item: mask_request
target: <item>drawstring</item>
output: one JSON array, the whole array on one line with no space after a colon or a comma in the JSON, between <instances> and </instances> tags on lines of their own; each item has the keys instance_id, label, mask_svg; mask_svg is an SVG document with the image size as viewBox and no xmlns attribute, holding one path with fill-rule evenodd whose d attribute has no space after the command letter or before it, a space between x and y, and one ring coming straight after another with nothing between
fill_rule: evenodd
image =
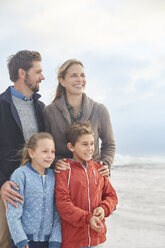
<instances>
[{"instance_id":1,"label":"drawstring","mask_svg":"<svg viewBox=\"0 0 165 248\"><path fill-rule=\"evenodd\" d=\"M70 179L71 171L71 167L69 170L68 183L67 187L69 187L70 183Z\"/></svg>"},{"instance_id":2,"label":"drawstring","mask_svg":"<svg viewBox=\"0 0 165 248\"><path fill-rule=\"evenodd\" d=\"M93 170L93 172L95 179L95 183L97 186L96 174L95 170Z\"/></svg>"}]
</instances>

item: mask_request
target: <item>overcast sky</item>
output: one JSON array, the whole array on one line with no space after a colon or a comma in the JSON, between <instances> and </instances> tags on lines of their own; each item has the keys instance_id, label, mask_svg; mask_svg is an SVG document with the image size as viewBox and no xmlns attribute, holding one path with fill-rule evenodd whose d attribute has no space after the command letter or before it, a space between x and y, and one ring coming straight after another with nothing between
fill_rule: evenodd
<instances>
[{"instance_id":1,"label":"overcast sky","mask_svg":"<svg viewBox=\"0 0 165 248\"><path fill-rule=\"evenodd\" d=\"M41 85L40 92L43 100L46 104L50 103L54 95L57 84L56 76L57 68L66 60L72 58L80 59L84 63L87 80L86 94L97 101L105 104L109 110L115 137L117 148L117 154L130 155L152 155L157 156L161 155L165 156L165 30L165 0L159 0L59 0L0 0L0 92L3 92L11 84L6 65L6 60L9 55L13 54L22 49L36 50L40 52L43 58L43 71L45 78Z\"/></svg>"}]
</instances>

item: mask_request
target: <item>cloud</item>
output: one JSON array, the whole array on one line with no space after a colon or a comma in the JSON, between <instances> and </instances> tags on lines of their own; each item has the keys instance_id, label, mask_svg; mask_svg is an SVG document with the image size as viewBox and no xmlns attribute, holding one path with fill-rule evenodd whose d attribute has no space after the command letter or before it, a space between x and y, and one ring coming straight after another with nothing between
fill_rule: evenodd
<instances>
[{"instance_id":1,"label":"cloud","mask_svg":"<svg viewBox=\"0 0 165 248\"><path fill-rule=\"evenodd\" d=\"M164 31L165 16L162 10L164 6L163 1L126 1L116 1L86 0L63 0L59 1L55 0L38 0L34 1L30 0L21 2L17 0L13 4L11 0L4 3L1 12L1 18L5 18L5 23L0 32L6 37L14 34L15 31L18 36L17 25L11 30L11 34L8 33L7 28L11 24L11 20L8 22L4 15L7 9L10 17L19 25L21 30L25 32L24 35L29 34L33 39L34 43L37 42L39 48L44 46L50 56L51 53L58 55L67 54L68 56L72 54L82 55L84 53L91 51L106 55L119 54L134 56L151 56L152 53L150 47L153 51L158 47L164 47L164 40L165 36Z\"/></svg>"},{"instance_id":2,"label":"cloud","mask_svg":"<svg viewBox=\"0 0 165 248\"><path fill-rule=\"evenodd\" d=\"M89 96L97 101L105 104L108 108L112 117L112 121L115 133L116 140L121 152L140 151L146 151L157 152L162 149L164 142L163 132L165 121L164 115L165 103L164 99L165 85L165 57L164 53L165 49L165 34L164 30L165 16L164 14L165 0L134 0L69 0L34 0L17 0L13 1L9 0L0 0L0 21L1 25L0 40L0 49L1 53L0 68L1 92L10 84L6 64L6 57L22 49L39 50L43 57L43 69L46 79L41 85L42 100L47 104L51 102L57 85L56 74L56 68L68 58L76 58L82 60L85 66L85 70L87 77L87 86L86 91ZM159 145L157 149L151 148L150 132Z\"/></svg>"},{"instance_id":3,"label":"cloud","mask_svg":"<svg viewBox=\"0 0 165 248\"><path fill-rule=\"evenodd\" d=\"M165 91L165 84L164 82L165 78L165 74L164 70L165 66L165 56L158 59L160 60L154 61L150 61L145 67L139 68L134 68L134 69L130 71L130 81L127 85L125 89L125 93L128 95L132 94L134 95L135 94L139 95L144 98L150 98L154 96L159 96L159 98L162 94L164 89L164 93Z\"/></svg>"},{"instance_id":4,"label":"cloud","mask_svg":"<svg viewBox=\"0 0 165 248\"><path fill-rule=\"evenodd\" d=\"M122 1L118 9L116 5L114 8L107 8L107 4L101 4L101 1L90 1L86 0L82 1L72 0L70 1L49 1L49 4L45 6L44 2L42 2L44 7L42 12L34 17L28 24L29 29L33 32L38 34L41 38L46 36L48 37L47 41L50 46L56 50L55 43L65 51L68 49L71 51L75 50L81 54L90 50L102 54L109 54L118 53L129 52L129 48L134 55L136 52L133 48L135 45L141 47L141 43L146 44L146 50L148 42L153 48L163 44L163 40L165 36L163 31L164 29L165 16L161 9L161 6L155 10L155 6L152 1L144 3L141 1L128 2Z\"/></svg>"}]
</instances>

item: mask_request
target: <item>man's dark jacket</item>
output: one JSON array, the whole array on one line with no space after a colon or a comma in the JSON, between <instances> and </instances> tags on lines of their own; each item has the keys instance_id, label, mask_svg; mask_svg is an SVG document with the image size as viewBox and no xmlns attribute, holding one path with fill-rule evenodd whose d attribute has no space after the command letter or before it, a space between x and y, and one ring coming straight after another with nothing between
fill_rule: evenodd
<instances>
[{"instance_id":1,"label":"man's dark jacket","mask_svg":"<svg viewBox=\"0 0 165 248\"><path fill-rule=\"evenodd\" d=\"M0 188L6 181L10 179L10 177L14 170L20 166L20 155L17 153L22 149L25 142L21 123L19 116L14 104L13 105L10 87L8 87L6 91L0 95ZM36 117L38 125L39 131L44 131L44 123L42 113L43 107L44 109L44 104L40 101L37 99L41 96L40 95L35 93L33 96L34 105Z\"/></svg>"}]
</instances>

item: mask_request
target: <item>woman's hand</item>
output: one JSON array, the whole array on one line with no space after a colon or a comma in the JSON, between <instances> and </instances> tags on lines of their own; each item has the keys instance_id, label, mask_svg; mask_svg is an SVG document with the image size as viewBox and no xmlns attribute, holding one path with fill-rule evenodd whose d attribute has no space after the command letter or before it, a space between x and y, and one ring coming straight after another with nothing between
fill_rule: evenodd
<instances>
[{"instance_id":1,"label":"woman's hand","mask_svg":"<svg viewBox=\"0 0 165 248\"><path fill-rule=\"evenodd\" d=\"M102 176L107 176L109 180L110 176L110 171L108 166L102 163L104 162L101 161L98 163L102 165L102 167L98 169L98 170Z\"/></svg>"},{"instance_id":2,"label":"woman's hand","mask_svg":"<svg viewBox=\"0 0 165 248\"><path fill-rule=\"evenodd\" d=\"M66 159L61 159L57 161L55 165L55 170L54 168L55 172L56 173L60 173L60 171L68 169L70 169L70 164L66 162Z\"/></svg>"}]
</instances>

